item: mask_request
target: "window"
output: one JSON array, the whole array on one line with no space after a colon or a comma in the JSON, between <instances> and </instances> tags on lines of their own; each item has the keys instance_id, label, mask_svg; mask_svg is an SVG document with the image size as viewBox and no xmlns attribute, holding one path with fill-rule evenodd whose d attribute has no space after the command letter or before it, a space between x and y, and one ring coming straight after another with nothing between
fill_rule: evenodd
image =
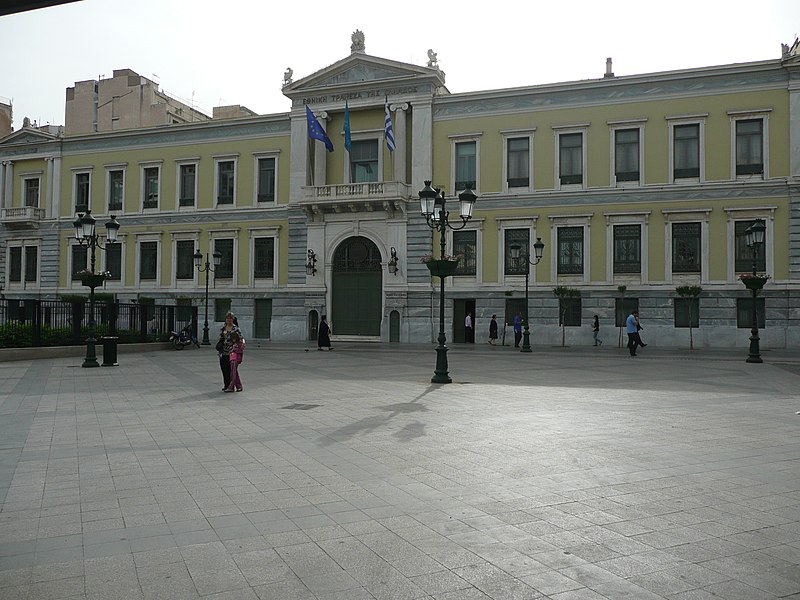
<instances>
[{"instance_id":1,"label":"window","mask_svg":"<svg viewBox=\"0 0 800 600\"><path fill-rule=\"evenodd\" d=\"M752 175L764 173L763 146L763 118L740 120L735 121L736 133L736 175Z\"/></svg>"},{"instance_id":2,"label":"window","mask_svg":"<svg viewBox=\"0 0 800 600\"><path fill-rule=\"evenodd\" d=\"M699 327L699 298L674 298L674 326L677 328L695 328Z\"/></svg>"},{"instance_id":3,"label":"window","mask_svg":"<svg viewBox=\"0 0 800 600\"><path fill-rule=\"evenodd\" d=\"M455 186L454 191L457 193L467 188L476 189L476 184L477 142L473 141L455 143Z\"/></svg>"},{"instance_id":4,"label":"window","mask_svg":"<svg viewBox=\"0 0 800 600\"><path fill-rule=\"evenodd\" d=\"M108 172L108 208L109 212L119 211L123 211L124 185L124 171L120 170L112 170Z\"/></svg>"},{"instance_id":5,"label":"window","mask_svg":"<svg viewBox=\"0 0 800 600\"><path fill-rule=\"evenodd\" d=\"M72 265L71 280L78 280L81 278L76 274L80 271L87 269L88 265L87 255L87 250L86 246L75 245L71 246L72 252Z\"/></svg>"},{"instance_id":6,"label":"window","mask_svg":"<svg viewBox=\"0 0 800 600\"><path fill-rule=\"evenodd\" d=\"M507 138L507 183L509 189L516 188L528 188L530 184L530 137Z\"/></svg>"},{"instance_id":7,"label":"window","mask_svg":"<svg viewBox=\"0 0 800 600\"><path fill-rule=\"evenodd\" d=\"M583 184L583 134L579 132L577 133L562 133L558 134L559 149L559 180L561 185Z\"/></svg>"},{"instance_id":8,"label":"window","mask_svg":"<svg viewBox=\"0 0 800 600\"><path fill-rule=\"evenodd\" d=\"M18 246L13 246L9 248L9 282L16 283L21 283L22 275L22 247Z\"/></svg>"},{"instance_id":9,"label":"window","mask_svg":"<svg viewBox=\"0 0 800 600\"><path fill-rule=\"evenodd\" d=\"M192 321L192 310L193 304L191 298L176 298L176 309L175 316L176 320L182 323Z\"/></svg>"},{"instance_id":10,"label":"window","mask_svg":"<svg viewBox=\"0 0 800 600\"><path fill-rule=\"evenodd\" d=\"M635 225L615 225L613 231L613 265L614 273L641 273L641 226L637 224Z\"/></svg>"},{"instance_id":11,"label":"window","mask_svg":"<svg viewBox=\"0 0 800 600\"><path fill-rule=\"evenodd\" d=\"M628 316L634 311L638 311L639 307L639 298L617 298L615 301L615 327L624 327Z\"/></svg>"},{"instance_id":12,"label":"window","mask_svg":"<svg viewBox=\"0 0 800 600\"><path fill-rule=\"evenodd\" d=\"M157 278L158 242L152 241L140 242L140 280L145 281L155 281Z\"/></svg>"},{"instance_id":13,"label":"window","mask_svg":"<svg viewBox=\"0 0 800 600\"><path fill-rule=\"evenodd\" d=\"M583 260L583 238L584 232L583 227L557 227L557 233L558 255L557 274L583 274L584 267Z\"/></svg>"},{"instance_id":14,"label":"window","mask_svg":"<svg viewBox=\"0 0 800 600\"><path fill-rule=\"evenodd\" d=\"M193 260L195 248L195 242L192 240L178 240L176 243L176 280L194 280L194 265Z\"/></svg>"},{"instance_id":15,"label":"window","mask_svg":"<svg viewBox=\"0 0 800 600\"><path fill-rule=\"evenodd\" d=\"M526 316L526 307L524 298L515 298L511 299L506 299L505 306L505 326L513 326L514 318L517 314L520 314L524 320Z\"/></svg>"},{"instance_id":16,"label":"window","mask_svg":"<svg viewBox=\"0 0 800 600\"><path fill-rule=\"evenodd\" d=\"M379 181L379 176L378 149L379 145L377 139L369 139L365 140L354 140L349 154L350 160L350 181L354 183L375 182Z\"/></svg>"},{"instance_id":17,"label":"window","mask_svg":"<svg viewBox=\"0 0 800 600\"><path fill-rule=\"evenodd\" d=\"M24 206L28 207L39 208L40 186L40 180L37 176L36 178L28 178L24 179Z\"/></svg>"},{"instance_id":18,"label":"window","mask_svg":"<svg viewBox=\"0 0 800 600\"><path fill-rule=\"evenodd\" d=\"M752 313L753 307L753 300L751 296L750 298L737 298L737 328L744 328L751 329L753 325ZM756 309L759 330L765 328L765 298L761 297L756 297Z\"/></svg>"},{"instance_id":19,"label":"window","mask_svg":"<svg viewBox=\"0 0 800 600\"><path fill-rule=\"evenodd\" d=\"M234 246L234 239L216 239L214 242L214 251L218 252L222 255L220 264L216 267L215 274L215 278L225 278L229 279L233 277L234 254L233 250Z\"/></svg>"},{"instance_id":20,"label":"window","mask_svg":"<svg viewBox=\"0 0 800 600\"><path fill-rule=\"evenodd\" d=\"M143 170L143 209L154 209L158 208L159 190L159 167L145 167Z\"/></svg>"},{"instance_id":21,"label":"window","mask_svg":"<svg viewBox=\"0 0 800 600\"><path fill-rule=\"evenodd\" d=\"M255 255L254 262L254 278L259 279L270 279L274 278L274 253L275 239L272 237L260 237L254 239L254 251Z\"/></svg>"},{"instance_id":22,"label":"window","mask_svg":"<svg viewBox=\"0 0 800 600\"><path fill-rule=\"evenodd\" d=\"M752 272L753 264L753 251L746 243L746 230L752 225L753 221L735 221L735 272L742 273ZM765 242L757 247L756 262L756 270L762 272L766 271L766 248L768 241L765 231Z\"/></svg>"},{"instance_id":23,"label":"window","mask_svg":"<svg viewBox=\"0 0 800 600\"><path fill-rule=\"evenodd\" d=\"M524 229L505 229L504 270L505 275L525 275L527 272L528 264L524 259L524 254L528 251L529 243L530 230L526 228ZM512 259L511 247L518 244L521 248L520 253L520 257L516 260Z\"/></svg>"},{"instance_id":24,"label":"window","mask_svg":"<svg viewBox=\"0 0 800 600\"><path fill-rule=\"evenodd\" d=\"M276 198L276 187L275 183L276 171L276 158L258 158L257 202L274 202Z\"/></svg>"},{"instance_id":25,"label":"window","mask_svg":"<svg viewBox=\"0 0 800 600\"><path fill-rule=\"evenodd\" d=\"M84 213L89 209L90 191L90 173L86 172L75 174L75 212Z\"/></svg>"},{"instance_id":26,"label":"window","mask_svg":"<svg viewBox=\"0 0 800 600\"><path fill-rule=\"evenodd\" d=\"M231 306L231 299L224 299L218 298L214 300L214 320L218 322L224 322L226 314L230 312Z\"/></svg>"},{"instance_id":27,"label":"window","mask_svg":"<svg viewBox=\"0 0 800 600\"><path fill-rule=\"evenodd\" d=\"M456 268L455 275L468 276L476 276L477 272L477 231L473 230L453 231L453 255L463 255Z\"/></svg>"},{"instance_id":28,"label":"window","mask_svg":"<svg viewBox=\"0 0 800 600\"><path fill-rule=\"evenodd\" d=\"M637 127L636 129L619 129L614 132L615 136L614 140L615 144L614 154L615 178L617 182L640 182L640 167L639 163L640 145L640 131Z\"/></svg>"},{"instance_id":29,"label":"window","mask_svg":"<svg viewBox=\"0 0 800 600\"><path fill-rule=\"evenodd\" d=\"M25 246L25 282L37 282L38 260L38 247L34 246Z\"/></svg>"},{"instance_id":30,"label":"window","mask_svg":"<svg viewBox=\"0 0 800 600\"><path fill-rule=\"evenodd\" d=\"M672 273L697 273L701 272L701 265L700 261L701 253L701 223L695 222L690 222L686 223L672 223Z\"/></svg>"},{"instance_id":31,"label":"window","mask_svg":"<svg viewBox=\"0 0 800 600\"><path fill-rule=\"evenodd\" d=\"M105 256L105 261L106 269L110 274L109 280L114 281L121 281L122 259L122 244L118 242L106 245Z\"/></svg>"},{"instance_id":32,"label":"window","mask_svg":"<svg viewBox=\"0 0 800 600\"><path fill-rule=\"evenodd\" d=\"M673 126L673 175L674 179L688 178L700 178L700 126L697 122L692 124L682 124Z\"/></svg>"},{"instance_id":33,"label":"window","mask_svg":"<svg viewBox=\"0 0 800 600\"><path fill-rule=\"evenodd\" d=\"M581 326L582 299L578 297L573 298L559 298L559 325L570 326Z\"/></svg>"},{"instance_id":34,"label":"window","mask_svg":"<svg viewBox=\"0 0 800 600\"><path fill-rule=\"evenodd\" d=\"M231 159L217 162L217 173L218 177L217 182L217 200L218 204L234 204L235 163Z\"/></svg>"},{"instance_id":35,"label":"window","mask_svg":"<svg viewBox=\"0 0 800 600\"><path fill-rule=\"evenodd\" d=\"M196 170L197 166L194 164L181 164L179 167L179 207L191 207L195 205L196 197Z\"/></svg>"}]
</instances>

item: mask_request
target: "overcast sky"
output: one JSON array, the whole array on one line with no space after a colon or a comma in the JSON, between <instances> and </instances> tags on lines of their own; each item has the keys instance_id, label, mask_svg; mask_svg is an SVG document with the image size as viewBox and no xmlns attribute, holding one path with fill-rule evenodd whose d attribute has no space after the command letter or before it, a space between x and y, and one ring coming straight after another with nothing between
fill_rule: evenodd
<instances>
[{"instance_id":1,"label":"overcast sky","mask_svg":"<svg viewBox=\"0 0 800 600\"><path fill-rule=\"evenodd\" d=\"M364 31L367 54L420 65L426 64L428 47L436 52L449 89L452 93L597 78L604 74L606 57L613 57L613 70L617 76L780 58L780 43L791 44L800 30L800 3L795 0L673 0L669 2L574 0L570 2L524 0L453 3L445 0L404 0L384 2L369 0L288 2L256 0L82 0L75 3L0 17L0 97L13 101L15 130L27 116L41 124L64 124L65 89L78 81L111 76L114 69L129 68L160 83L161 89L210 115L213 105L241 104L261 114L289 111L290 101L280 93L285 68L292 67L295 81L349 55L352 31Z\"/></svg>"}]
</instances>

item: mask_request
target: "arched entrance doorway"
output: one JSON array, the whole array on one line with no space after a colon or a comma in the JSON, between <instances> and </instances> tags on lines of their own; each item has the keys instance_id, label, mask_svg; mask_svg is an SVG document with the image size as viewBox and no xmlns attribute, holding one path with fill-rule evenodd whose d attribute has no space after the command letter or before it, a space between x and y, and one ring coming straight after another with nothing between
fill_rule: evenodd
<instances>
[{"instance_id":1,"label":"arched entrance doorway","mask_svg":"<svg viewBox=\"0 0 800 600\"><path fill-rule=\"evenodd\" d=\"M336 250L333 257L332 276L331 320L334 335L380 336L382 294L382 265L380 252L377 246L368 238L357 236L343 241Z\"/></svg>"}]
</instances>

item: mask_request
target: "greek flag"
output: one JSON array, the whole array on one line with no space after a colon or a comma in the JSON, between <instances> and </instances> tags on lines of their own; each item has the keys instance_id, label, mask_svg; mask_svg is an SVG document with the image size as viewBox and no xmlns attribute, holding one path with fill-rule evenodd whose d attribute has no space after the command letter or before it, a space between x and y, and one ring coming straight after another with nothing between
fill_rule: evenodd
<instances>
[{"instance_id":1,"label":"greek flag","mask_svg":"<svg viewBox=\"0 0 800 600\"><path fill-rule=\"evenodd\" d=\"M395 150L396 146L393 133L393 129L388 101L388 97L386 97L385 104L385 135L387 146L390 152L392 152Z\"/></svg>"}]
</instances>

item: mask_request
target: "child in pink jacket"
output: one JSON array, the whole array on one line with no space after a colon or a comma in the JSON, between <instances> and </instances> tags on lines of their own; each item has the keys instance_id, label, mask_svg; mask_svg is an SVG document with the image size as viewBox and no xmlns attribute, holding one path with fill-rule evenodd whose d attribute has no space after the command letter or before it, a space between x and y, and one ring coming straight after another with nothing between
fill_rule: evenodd
<instances>
[{"instance_id":1,"label":"child in pink jacket","mask_svg":"<svg viewBox=\"0 0 800 600\"><path fill-rule=\"evenodd\" d=\"M232 348L230 354L230 363L231 373L230 386L224 390L227 392L241 392L243 389L239 373L239 366L242 362L245 345L244 340L238 332L234 331L231 335Z\"/></svg>"}]
</instances>

